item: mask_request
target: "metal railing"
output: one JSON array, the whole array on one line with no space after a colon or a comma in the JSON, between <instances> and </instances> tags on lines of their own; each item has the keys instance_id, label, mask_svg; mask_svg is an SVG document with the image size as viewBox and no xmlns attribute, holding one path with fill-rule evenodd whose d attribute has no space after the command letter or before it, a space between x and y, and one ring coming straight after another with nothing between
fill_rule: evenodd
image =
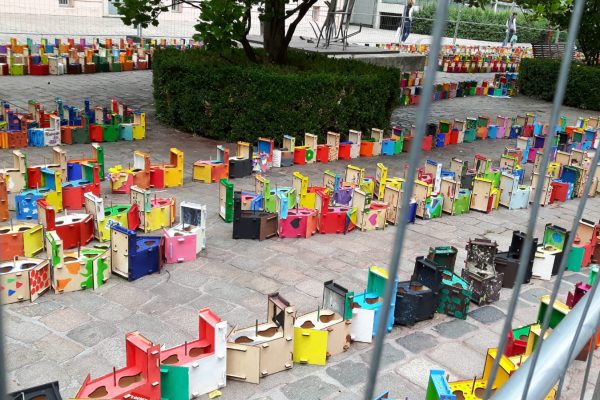
<instances>
[{"instance_id":1,"label":"metal railing","mask_svg":"<svg viewBox=\"0 0 600 400\"><path fill-rule=\"evenodd\" d=\"M549 330L550 319L576 233L576 229L584 210L600 156L600 150L596 150L582 196L575 214L548 305L542 321L541 333L533 353L517 371L494 395L494 399L507 400L543 400L558 382L556 397L559 400L568 366L596 332L600 323L600 294L596 293L597 283L589 292L545 340L545 333ZM523 245L515 284L497 349L504 349L512 323L530 257L534 231L539 213L542 190L536 190L528 220L525 243ZM365 400L372 400L380 365L380 361L386 330L385 324L389 315L394 279L389 279L387 285L378 326L365 396ZM424 92L417 113L415 143L421 142L425 134L425 126L431 106L431 93L436 76L435 64L430 62L425 75ZM570 56L562 59L553 106L547 143L552 143L557 131L557 124L566 88L571 61ZM430 54L439 54L448 9L447 0L439 0L433 30ZM405 192L401 209L406 211L412 194L417 167L422 151L420 146L411 146ZM390 278L397 275L408 222L402 218L396 234L390 267ZM573 51L585 0L576 0L574 11L571 16L566 47L568 53ZM489 400L498 372L501 358L496 356L483 398ZM545 146L538 176L545 177L550 160L551 146ZM584 396L594 350L593 345L589 352L585 379L582 385L581 398ZM597 386L595 396L600 394Z\"/></svg>"}]
</instances>

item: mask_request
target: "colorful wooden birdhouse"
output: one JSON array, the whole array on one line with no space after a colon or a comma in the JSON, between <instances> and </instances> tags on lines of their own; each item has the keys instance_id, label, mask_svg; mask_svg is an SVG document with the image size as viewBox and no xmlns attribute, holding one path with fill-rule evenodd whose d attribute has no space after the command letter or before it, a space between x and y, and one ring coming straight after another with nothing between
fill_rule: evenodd
<instances>
[{"instance_id":1,"label":"colorful wooden birdhouse","mask_svg":"<svg viewBox=\"0 0 600 400\"><path fill-rule=\"evenodd\" d=\"M314 192L309 192L309 182L308 177L303 175L299 172L294 172L292 175L292 186L295 190L298 197L297 203L300 207L310 209L315 209L316 193Z\"/></svg>"},{"instance_id":2,"label":"colorful wooden birdhouse","mask_svg":"<svg viewBox=\"0 0 600 400\"><path fill-rule=\"evenodd\" d=\"M295 137L287 135L284 135L282 141L282 147L280 150L280 158L279 167L291 167L294 163ZM276 168L275 159L273 163ZM275 150L274 152L274 159L275 157Z\"/></svg>"},{"instance_id":3,"label":"colorful wooden birdhouse","mask_svg":"<svg viewBox=\"0 0 600 400\"><path fill-rule=\"evenodd\" d=\"M412 326L417 322L433 318L437 305L437 293L433 292L430 288L417 281L411 280L412 281L399 282L397 287L396 298L396 306L394 312L394 318L395 324L406 326Z\"/></svg>"},{"instance_id":4,"label":"colorful wooden birdhouse","mask_svg":"<svg viewBox=\"0 0 600 400\"><path fill-rule=\"evenodd\" d=\"M426 201L431 194L431 185L423 181L419 180L415 180L414 182L413 197L416 201L417 205L416 215L421 218L425 218L426 208Z\"/></svg>"},{"instance_id":5,"label":"colorful wooden birdhouse","mask_svg":"<svg viewBox=\"0 0 600 400\"><path fill-rule=\"evenodd\" d=\"M383 202L387 204L386 218L386 222L393 225L397 223L400 210L401 209L402 193L401 189L390 185L386 185L384 191Z\"/></svg>"},{"instance_id":6,"label":"colorful wooden birdhouse","mask_svg":"<svg viewBox=\"0 0 600 400\"><path fill-rule=\"evenodd\" d=\"M84 175L82 179L65 182L62 185L63 206L65 210L82 210L85 206L85 193L91 193L97 196L100 196L100 186L99 165L97 164L83 163L82 166Z\"/></svg>"},{"instance_id":7,"label":"colorful wooden birdhouse","mask_svg":"<svg viewBox=\"0 0 600 400\"><path fill-rule=\"evenodd\" d=\"M314 163L316 160L317 154L318 140L318 136L310 133L304 133L304 145L302 146L306 148L305 157L307 163Z\"/></svg>"},{"instance_id":8,"label":"colorful wooden birdhouse","mask_svg":"<svg viewBox=\"0 0 600 400\"><path fill-rule=\"evenodd\" d=\"M193 166L192 175L193 180L205 183L213 183L218 181L223 178L228 179L229 177L229 150L223 146L217 146L217 156L216 160L198 161L194 162Z\"/></svg>"},{"instance_id":9,"label":"colorful wooden birdhouse","mask_svg":"<svg viewBox=\"0 0 600 400\"><path fill-rule=\"evenodd\" d=\"M382 144L384 137L384 132L382 129L372 128L371 131L371 138L373 142L372 152L372 156L377 156L381 155L382 149Z\"/></svg>"},{"instance_id":10,"label":"colorful wooden birdhouse","mask_svg":"<svg viewBox=\"0 0 600 400\"><path fill-rule=\"evenodd\" d=\"M559 269L567 239L570 232L559 226L548 223L545 227L542 243L536 250L533 266L533 275L539 279L550 280L552 276L556 275Z\"/></svg>"},{"instance_id":11,"label":"colorful wooden birdhouse","mask_svg":"<svg viewBox=\"0 0 600 400\"><path fill-rule=\"evenodd\" d=\"M185 202L180 202L180 222L169 229L163 229L165 241L165 257L167 263L175 263L195 260L197 256L206 246L206 206L195 203Z\"/></svg>"},{"instance_id":12,"label":"colorful wooden birdhouse","mask_svg":"<svg viewBox=\"0 0 600 400\"><path fill-rule=\"evenodd\" d=\"M449 270L445 270L442 275L442 279L441 288L439 294L439 302L437 308L437 312L453 316L460 319L466 319L468 314L470 304L472 297L472 287L467 281Z\"/></svg>"},{"instance_id":13,"label":"colorful wooden birdhouse","mask_svg":"<svg viewBox=\"0 0 600 400\"><path fill-rule=\"evenodd\" d=\"M317 191L315 207L319 212L319 231L321 234L332 233L346 233L354 229L356 225L356 211L354 208L341 206L330 206L330 197L323 191Z\"/></svg>"},{"instance_id":14,"label":"colorful wooden birdhouse","mask_svg":"<svg viewBox=\"0 0 600 400\"><path fill-rule=\"evenodd\" d=\"M352 293L348 293L346 289L330 281L324 286L323 303L318 306L317 310L296 318L294 325L294 362L306 364L325 365L327 358L345 352L349 348L351 339L351 319L345 316L352 317L350 306Z\"/></svg>"},{"instance_id":15,"label":"colorful wooden birdhouse","mask_svg":"<svg viewBox=\"0 0 600 400\"><path fill-rule=\"evenodd\" d=\"M52 270L52 286L56 294L88 289L95 289L101 286L107 282L111 275L111 271L109 257L109 248L99 246L92 248L78 248L78 250L68 252L64 252L63 242L58 235L56 231L46 232L46 248Z\"/></svg>"},{"instance_id":16,"label":"colorful wooden birdhouse","mask_svg":"<svg viewBox=\"0 0 600 400\"><path fill-rule=\"evenodd\" d=\"M75 397L80 398L99 398L122 399L130 398L147 399L159 399L161 395L160 356L160 345L154 344L137 332L126 334L126 367L119 370L115 369L110 373L94 380L89 374Z\"/></svg>"},{"instance_id":17,"label":"colorful wooden birdhouse","mask_svg":"<svg viewBox=\"0 0 600 400\"><path fill-rule=\"evenodd\" d=\"M500 191L496 188L493 187L493 183L490 179L476 177L473 182L473 188L471 198L470 209L487 213L488 213L497 208L499 203Z\"/></svg>"},{"instance_id":18,"label":"colorful wooden birdhouse","mask_svg":"<svg viewBox=\"0 0 600 400\"><path fill-rule=\"evenodd\" d=\"M164 187L174 187L183 186L184 162L184 153L180 150L176 148L170 148L169 163L161 165L164 170ZM216 175L211 177L212 182L217 182L223 177L227 178L227 176L222 176L223 172L218 170L218 168L213 168L212 172ZM223 163L227 165L227 175L229 172L229 153L227 150L223 156ZM151 166L156 170L156 165Z\"/></svg>"},{"instance_id":19,"label":"colorful wooden birdhouse","mask_svg":"<svg viewBox=\"0 0 600 400\"><path fill-rule=\"evenodd\" d=\"M84 197L86 201L85 208L86 213L92 215L94 220L94 235L100 242L104 242L110 240L110 226L115 223L132 230L137 229L140 223L140 218L137 204L117 205L105 208L102 197L98 197L91 193L85 193Z\"/></svg>"},{"instance_id":20,"label":"colorful wooden birdhouse","mask_svg":"<svg viewBox=\"0 0 600 400\"><path fill-rule=\"evenodd\" d=\"M144 232L150 232L165 228L171 227L175 221L176 217L176 199L173 197L157 197L155 193L153 197L149 190L143 189L133 185L130 192L131 204L136 204L140 215L140 225Z\"/></svg>"},{"instance_id":21,"label":"colorful wooden birdhouse","mask_svg":"<svg viewBox=\"0 0 600 400\"><path fill-rule=\"evenodd\" d=\"M164 249L164 238L156 236L139 236L133 231L127 229L117 224L112 224L110 228L111 252L111 270L115 274L132 281L153 273L158 273L162 269Z\"/></svg>"},{"instance_id":22,"label":"colorful wooden birdhouse","mask_svg":"<svg viewBox=\"0 0 600 400\"><path fill-rule=\"evenodd\" d=\"M553 187L552 184L552 176L547 174L545 179L541 179L540 175L536 172L532 173L529 198L529 203L532 203L534 200L536 191L541 190L542 192L540 200L540 205L546 205L551 204Z\"/></svg>"},{"instance_id":23,"label":"colorful wooden birdhouse","mask_svg":"<svg viewBox=\"0 0 600 400\"><path fill-rule=\"evenodd\" d=\"M280 218L285 218L289 209L296 206L297 194L294 187L284 187L273 189L270 188L270 181L259 174L255 176L255 193L263 195L263 208L266 212L275 213L279 213Z\"/></svg>"},{"instance_id":24,"label":"colorful wooden birdhouse","mask_svg":"<svg viewBox=\"0 0 600 400\"><path fill-rule=\"evenodd\" d=\"M440 191L443 196L443 200L442 211L452 215L458 215L468 213L470 209L471 193L470 189L460 189L460 182L449 178L442 178L440 185Z\"/></svg>"},{"instance_id":25,"label":"colorful wooden birdhouse","mask_svg":"<svg viewBox=\"0 0 600 400\"><path fill-rule=\"evenodd\" d=\"M329 161L334 161L338 160L339 156L340 134L335 132L328 131L326 138L326 143L329 147Z\"/></svg>"},{"instance_id":26,"label":"colorful wooden birdhouse","mask_svg":"<svg viewBox=\"0 0 600 400\"><path fill-rule=\"evenodd\" d=\"M278 231L278 215L275 213L257 210L242 210L242 196L241 192L234 192L233 228L232 239L253 239L264 240L276 236Z\"/></svg>"},{"instance_id":27,"label":"colorful wooden birdhouse","mask_svg":"<svg viewBox=\"0 0 600 400\"><path fill-rule=\"evenodd\" d=\"M260 378L293 368L294 344L294 326L295 308L278 293L268 295L267 306L267 322L261 323L257 321L254 325L244 328L234 328L227 337L227 378L245 382L258 384Z\"/></svg>"},{"instance_id":28,"label":"colorful wooden birdhouse","mask_svg":"<svg viewBox=\"0 0 600 400\"><path fill-rule=\"evenodd\" d=\"M246 142L238 141L237 146L236 157L229 157L229 178L233 179L238 178L242 178L246 176L250 176L253 171L253 166L252 153L250 143Z\"/></svg>"},{"instance_id":29,"label":"colorful wooden birdhouse","mask_svg":"<svg viewBox=\"0 0 600 400\"><path fill-rule=\"evenodd\" d=\"M500 190L500 195L499 204L509 208L510 209L523 209L528 207L531 187L523 185L519 185L519 176L509 172L502 172L502 175L499 188Z\"/></svg>"},{"instance_id":30,"label":"colorful wooden birdhouse","mask_svg":"<svg viewBox=\"0 0 600 400\"><path fill-rule=\"evenodd\" d=\"M446 374L444 370L431 370L427 387L426 395L425 400L455 400L458 398L453 393L448 382L446 378Z\"/></svg>"},{"instance_id":31,"label":"colorful wooden birdhouse","mask_svg":"<svg viewBox=\"0 0 600 400\"><path fill-rule=\"evenodd\" d=\"M279 221L279 229L278 234L280 238L308 238L315 234L318 230L318 211L314 209L302 208L293 208L288 211L286 218L281 218Z\"/></svg>"},{"instance_id":32,"label":"colorful wooden birdhouse","mask_svg":"<svg viewBox=\"0 0 600 400\"><path fill-rule=\"evenodd\" d=\"M267 166L266 164L266 169L270 169L272 165L272 161L274 148L274 139L270 138L258 137L257 148L258 153L266 156Z\"/></svg>"},{"instance_id":33,"label":"colorful wooden birdhouse","mask_svg":"<svg viewBox=\"0 0 600 400\"><path fill-rule=\"evenodd\" d=\"M0 300L3 305L27 300L34 301L50 287L50 270L48 260L16 256L9 261L0 262Z\"/></svg>"},{"instance_id":34,"label":"colorful wooden birdhouse","mask_svg":"<svg viewBox=\"0 0 600 400\"><path fill-rule=\"evenodd\" d=\"M360 148L362 137L362 132L355 130L349 130L349 139L348 139L351 145L350 146L350 158L358 158L360 155Z\"/></svg>"},{"instance_id":35,"label":"colorful wooden birdhouse","mask_svg":"<svg viewBox=\"0 0 600 400\"><path fill-rule=\"evenodd\" d=\"M367 231L379 229L385 229L388 205L386 202L371 201L371 197L361 190L355 188L353 194L351 207L356 210L356 226L362 231Z\"/></svg>"},{"instance_id":36,"label":"colorful wooden birdhouse","mask_svg":"<svg viewBox=\"0 0 600 400\"><path fill-rule=\"evenodd\" d=\"M64 249L70 249L83 246L89 242L94 238L94 225L93 216L89 214L66 214L62 216L56 216L56 210L44 199L37 200L38 217L38 221L44 228L46 232L51 231L55 231L61 239L64 244Z\"/></svg>"},{"instance_id":37,"label":"colorful wooden birdhouse","mask_svg":"<svg viewBox=\"0 0 600 400\"><path fill-rule=\"evenodd\" d=\"M6 181L2 175L0 175L0 221L4 222L8 220L10 215L9 216L8 197L8 193Z\"/></svg>"},{"instance_id":38,"label":"colorful wooden birdhouse","mask_svg":"<svg viewBox=\"0 0 600 400\"><path fill-rule=\"evenodd\" d=\"M13 150L13 167L0 170L0 174L3 175L7 186L8 193L19 193L27 188L27 163L26 156L18 150Z\"/></svg>"},{"instance_id":39,"label":"colorful wooden birdhouse","mask_svg":"<svg viewBox=\"0 0 600 400\"><path fill-rule=\"evenodd\" d=\"M10 260L18 256L32 257L44 249L43 229L42 225L30 223L22 223L13 225L11 220L10 226L4 226L0 228L0 260Z\"/></svg>"},{"instance_id":40,"label":"colorful wooden birdhouse","mask_svg":"<svg viewBox=\"0 0 600 400\"><path fill-rule=\"evenodd\" d=\"M199 311L198 339L169 349L162 349L160 353L161 393L161 399L194 399L213 391L226 387L226 344L227 324L208 308L204 308Z\"/></svg>"},{"instance_id":41,"label":"colorful wooden birdhouse","mask_svg":"<svg viewBox=\"0 0 600 400\"><path fill-rule=\"evenodd\" d=\"M133 160L133 168L125 168L119 165L109 169L109 177L112 193L130 194L130 188L135 185L141 188L148 189L150 186L150 168L151 164L149 154L139 151L134 151Z\"/></svg>"},{"instance_id":42,"label":"colorful wooden birdhouse","mask_svg":"<svg viewBox=\"0 0 600 400\"><path fill-rule=\"evenodd\" d=\"M375 336L377 332L380 317L382 314L383 299L387 283L390 278L387 271L382 268L375 266L370 266L368 274L367 289L361 293L355 293L353 301L353 307L357 307L372 312L374 316L373 321L372 335ZM394 323L395 307L397 295L398 281L394 276L393 283L393 291L388 318L385 325L388 332L391 332Z\"/></svg>"},{"instance_id":43,"label":"colorful wooden birdhouse","mask_svg":"<svg viewBox=\"0 0 600 400\"><path fill-rule=\"evenodd\" d=\"M59 385L59 381L52 382L24 389L19 390L8 394L7 399L12 400L32 400L38 398L43 398L49 400L61 400L62 398L60 392Z\"/></svg>"},{"instance_id":44,"label":"colorful wooden birdhouse","mask_svg":"<svg viewBox=\"0 0 600 400\"><path fill-rule=\"evenodd\" d=\"M91 156L88 158L69 160L67 162L68 178L66 179L70 181L73 180L82 179L83 173L82 164L86 163L93 164L98 164L99 170L100 179L103 180L105 179L105 173L104 150L100 144L96 143L92 143L91 148L92 146Z\"/></svg>"},{"instance_id":45,"label":"colorful wooden birdhouse","mask_svg":"<svg viewBox=\"0 0 600 400\"><path fill-rule=\"evenodd\" d=\"M224 221L229 223L233 221L233 207L234 185L225 179L221 179L219 182L219 214Z\"/></svg>"},{"instance_id":46,"label":"colorful wooden birdhouse","mask_svg":"<svg viewBox=\"0 0 600 400\"><path fill-rule=\"evenodd\" d=\"M503 278L503 274L496 271L494 265L494 261L497 251L497 243L487 239L475 239L469 241L466 247L467 251L467 257L464 268L461 275L473 288L472 301L480 305L483 303L491 303L499 300L500 291L502 286Z\"/></svg>"}]
</instances>

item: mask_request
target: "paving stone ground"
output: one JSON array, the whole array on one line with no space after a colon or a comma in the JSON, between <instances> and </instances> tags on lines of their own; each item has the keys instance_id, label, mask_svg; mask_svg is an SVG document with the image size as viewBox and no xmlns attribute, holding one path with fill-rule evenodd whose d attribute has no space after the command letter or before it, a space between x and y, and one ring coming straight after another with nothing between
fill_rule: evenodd
<instances>
[{"instance_id":1,"label":"paving stone ground","mask_svg":"<svg viewBox=\"0 0 600 400\"><path fill-rule=\"evenodd\" d=\"M197 336L196 313L200 307L210 307L231 325L243 326L266 318L266 294L277 290L303 313L315 309L320 300L323 281L331 279L354 291L365 288L368 266L388 267L396 227L369 233L353 232L347 235L320 235L304 240L235 241L231 239L231 226L218 218L216 186L191 182L191 164L196 160L214 157L217 142L185 134L159 124L154 114L150 71L128 73L51 77L0 77L0 97L24 108L29 98L36 98L49 106L57 95L67 104L80 104L86 96L95 104L106 103L112 96L148 113L148 139L140 142L104 144L108 166L131 163L133 149L150 152L154 163L168 161L168 148L176 146L185 151L185 187L168 190L176 199L204 203L208 206L207 248L195 262L166 266L162 274L149 276L131 283L115 276L99 290L56 295L48 292L33 303L22 303L4 307L5 343L9 389L13 390L59 379L63 396L73 396L89 372L96 377L124 364L124 336L129 331L138 330L152 340L170 347ZM434 319L409 327L395 327L387 337L378 389L389 389L394 398L423 399L430 368L444 368L452 379L469 379L482 372L486 348L496 345L512 290L503 288L500 301L493 306L477 307L471 304L471 314L465 322L437 314ZM224 399L359 399L363 391L372 348L365 344L353 344L348 352L330 359L326 367L296 365L292 370L265 378L258 386L230 381L222 391ZM488 215L475 212L460 216L418 222L409 226L398 278L409 279L416 256L426 253L429 246L452 245L460 249L457 264L460 269L465 257L464 246L469 237L488 237L498 241L501 249L507 248L513 228L524 230L529 212L501 209ZM433 104L431 120L462 118L479 114L510 115L535 112L547 119L551 105L523 97L505 101L484 97L451 100ZM471 160L476 153L497 157L509 142L505 140L489 140L435 150L426 156L447 164L452 156ZM537 296L549 293L550 283L534 280L524 287L514 321L514 326L533 322L537 311ZM273 185L290 186L292 170L301 170L317 185L325 168L342 172L347 162L273 170L268 173ZM542 208L536 230L538 237L548 221L569 227L578 204L578 200ZM377 161L389 166L390 175L402 175L407 158L404 154L398 157L359 159L353 163L367 168L368 175L374 175ZM576 361L570 369L563 398L577 398L584 371L584 364ZM568 274L560 288L559 299L564 300L573 283L586 278L584 274ZM24 149L31 164L47 162L49 149ZM414 122L415 108L398 108L392 122ZM585 215L591 220L600 219L600 199L590 199ZM71 158L89 153L89 145L65 146ZM253 190L252 177L234 181L236 189ZM589 388L593 387L600 364L600 358L595 354ZM586 116L588 112L565 108L563 112L570 118ZM10 152L0 149L0 166L10 163ZM108 195L108 203L128 202L126 196ZM105 182L102 190L109 192Z\"/></svg>"}]
</instances>

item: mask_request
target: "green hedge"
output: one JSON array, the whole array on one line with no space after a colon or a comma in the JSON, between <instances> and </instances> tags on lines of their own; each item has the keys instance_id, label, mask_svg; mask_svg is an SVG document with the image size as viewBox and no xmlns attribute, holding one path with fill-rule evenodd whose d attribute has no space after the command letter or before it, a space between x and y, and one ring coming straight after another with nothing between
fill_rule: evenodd
<instances>
[{"instance_id":1,"label":"green hedge","mask_svg":"<svg viewBox=\"0 0 600 400\"><path fill-rule=\"evenodd\" d=\"M521 62L519 74L519 93L548 101L553 101L560 65L560 60L533 59L525 59ZM600 67L592 67L576 63L571 66L567 87L565 94L564 105L580 108L594 110L600 110L600 91L597 90L600 86Z\"/></svg>"},{"instance_id":2,"label":"green hedge","mask_svg":"<svg viewBox=\"0 0 600 400\"><path fill-rule=\"evenodd\" d=\"M399 98L399 70L376 66L348 59L330 59L319 54L289 51L290 65L282 66L249 63L240 49L224 55L213 54L202 50L190 50L182 52L175 49L156 50L153 59L153 76L155 105L158 118L166 124L211 138L231 141L244 140L252 142L259 136L275 137L279 142L283 134L300 136L305 132L315 133L323 137L328 129L344 133L351 129L368 129L388 126L392 112Z\"/></svg>"},{"instance_id":3,"label":"green hedge","mask_svg":"<svg viewBox=\"0 0 600 400\"><path fill-rule=\"evenodd\" d=\"M505 25L510 15L510 11L501 11L494 13L492 9L470 8L463 8L459 25L458 38L477 40L495 41L500 43L505 39L506 29ZM544 20L528 21L524 14L517 14L517 30L518 42L523 43L537 43L545 39L548 22ZM435 6L426 6L420 10L414 12L411 32L419 34L431 35L433 20L435 17ZM445 36L454 38L455 22L448 22L446 27ZM448 21L456 21L459 8L453 6L449 11ZM431 20L422 20L417 18L427 18ZM529 28L536 28L542 30L535 30ZM470 21L478 24L469 24ZM491 24L489 25L478 25L480 24Z\"/></svg>"}]
</instances>

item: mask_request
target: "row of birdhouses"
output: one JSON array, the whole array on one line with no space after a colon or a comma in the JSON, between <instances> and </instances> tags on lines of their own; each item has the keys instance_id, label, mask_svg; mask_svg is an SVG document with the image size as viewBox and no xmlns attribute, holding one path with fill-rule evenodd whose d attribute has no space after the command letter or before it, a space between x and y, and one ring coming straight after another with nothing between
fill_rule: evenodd
<instances>
[{"instance_id":1,"label":"row of birdhouses","mask_svg":"<svg viewBox=\"0 0 600 400\"><path fill-rule=\"evenodd\" d=\"M164 262L175 263L194 260L206 244L206 207L198 204L185 202L180 203L180 223L173 225L175 214L174 199L152 198L147 191L132 187L132 204L104 208L103 199L86 192L86 213L57 216L54 208L43 199L37 201L39 224L25 223L0 227L0 260L2 265L0 269L0 296L4 304L27 300L33 300L51 286L57 294L86 289L95 289L105 283L113 273L131 281L160 271ZM140 236L134 230L139 226L146 227L146 232L163 228L163 236ZM91 243L94 238L98 240L99 244ZM46 258L42 253L46 247ZM39 280L44 276L43 285Z\"/></svg>"},{"instance_id":2,"label":"row of birdhouses","mask_svg":"<svg viewBox=\"0 0 600 400\"><path fill-rule=\"evenodd\" d=\"M97 38L93 40L82 38L77 41L72 38L65 40L57 38L53 41L43 38L38 43L28 37L26 43L19 43L16 38L11 38L9 43L0 45L0 75L51 75L74 74L104 72L114 72L149 69L151 65L151 58L154 48L162 43L164 47L182 47L197 46L192 39L189 44L163 40L159 42L155 39L148 41L142 38L139 44L130 39L121 38L118 42L109 38L102 41Z\"/></svg>"},{"instance_id":3,"label":"row of birdhouses","mask_svg":"<svg viewBox=\"0 0 600 400\"><path fill-rule=\"evenodd\" d=\"M145 113L136 111L119 101L112 99L110 107L90 107L90 101L85 99L83 109L63 104L62 100L56 98L55 102L56 106L54 110L49 111L44 109L39 102L31 99L28 103L28 110L24 112L18 112L11 109L9 102L1 101L0 128L0 148L12 148L53 146L61 144L72 144L98 142L112 142L120 140L139 140L145 138L146 126Z\"/></svg>"},{"instance_id":4,"label":"row of birdhouses","mask_svg":"<svg viewBox=\"0 0 600 400\"><path fill-rule=\"evenodd\" d=\"M416 127L405 128L394 126L388 138L381 129L372 129L368 138L361 131L349 130L348 141L342 141L340 133L329 131L326 135L326 143L319 144L317 135L305 133L302 145L297 145L295 136L283 135L281 148L275 148L275 141L270 138L259 138L255 147L247 142L236 142L236 157L230 156L230 150L222 145L217 146L216 159L194 161L192 169L193 180L208 183L215 183L223 179L241 178L250 175L254 172L265 173L271 168L310 164L316 162L325 163L338 160L349 160L360 157L391 156L410 151ZM538 151L542 149L549 126L540 123L534 114L512 117L497 116L493 124L491 118L484 115L464 120L442 120L437 123L429 123L426 127L426 134L421 144L421 148L426 151L439 147L485 139L499 139L503 138L518 139L517 148L522 149L520 163L533 162ZM557 144L559 150L566 152L576 149L585 150L595 146L597 130L599 126L597 118L580 118L574 126L567 126L567 119L563 117L559 126ZM469 87L454 84L448 86L440 84L435 96L446 96L444 92L449 92L451 96L471 91Z\"/></svg>"},{"instance_id":5,"label":"row of birdhouses","mask_svg":"<svg viewBox=\"0 0 600 400\"><path fill-rule=\"evenodd\" d=\"M380 162L374 177L365 176L365 169L348 165L343 176L325 170L322 182L319 186L309 186L308 178L297 172L293 173L291 186L271 189L270 181L260 174L255 177L255 191L234 193L233 183L222 178L219 190L219 208L221 217L227 222L234 222L234 238L264 239L277 236L284 237L309 237L316 233L346 233L357 227L361 230L383 229L388 224L395 224L399 217L405 179L401 177L389 177L387 168ZM536 190L544 190L542 204L566 200L582 193L591 163L586 153L575 149L569 153L556 151L550 166L555 178L539 182L538 164L534 165L534 171L529 185L523 185L524 170L519 161L520 153L518 140L516 147L507 147L497 166L493 166L492 159L477 154L470 169L469 162L453 158L448 169L444 169L442 164L429 159L419 171L413 190L413 195L405 215L410 222L416 217L424 219L440 218L443 214L458 215L474 210L488 213L502 206L511 209L527 208L535 198ZM600 174L597 170L590 193L591 197L597 193ZM564 188L564 196L552 195L553 186Z\"/></svg>"},{"instance_id":6,"label":"row of birdhouses","mask_svg":"<svg viewBox=\"0 0 600 400\"><path fill-rule=\"evenodd\" d=\"M503 386L510 377L527 359L533 352L536 345L540 343L542 332L542 324L549 313L548 328L543 337L546 337L557 327L570 311L591 289L597 278L598 265L594 265L590 270L588 283L580 282L575 285L574 290L568 293L566 304L557 300L550 306L550 295L541 296L538 312L535 323L511 329L503 352L499 352L497 348L488 349L484 366L482 376L467 380L450 381L444 371L436 370L430 371L427 393L427 398L479 400L483 398L484 392L491 378L493 364L500 356L499 368L494 381L490 386L492 394ZM580 361L586 361L591 350L600 347L600 331L590 338L589 342L575 358ZM544 399L551 400L555 398L556 391L554 387Z\"/></svg>"},{"instance_id":7,"label":"row of birdhouses","mask_svg":"<svg viewBox=\"0 0 600 400\"><path fill-rule=\"evenodd\" d=\"M383 294L389 277L386 271L377 267L370 267L367 288L356 294L330 280L324 283L322 300L314 310L302 315L279 293L273 293L267 296L266 321L255 323L247 327L235 326L227 335L227 324L208 309L199 310L199 339L166 350L152 343L136 332L127 335L127 366L122 369L116 369L104 376L94 379L88 376L75 398L126 398L131 392L156 400L167 395L183 399L191 399L225 386L227 378L257 385L263 377L294 368L294 363L318 365L325 365L328 359L348 350L353 341L370 343L376 332L377 322L382 313ZM394 323L394 303L386 325L390 331Z\"/></svg>"},{"instance_id":8,"label":"row of birdhouses","mask_svg":"<svg viewBox=\"0 0 600 400\"><path fill-rule=\"evenodd\" d=\"M134 151L133 156L133 164L129 164L126 168L121 165L117 165L109 169L108 177L110 181L112 193L118 193L129 194L132 186L136 186L143 189L161 189L170 187L183 186L183 173L184 153L180 150L176 148L170 148L169 163L151 164L150 155L144 152L138 151Z\"/></svg>"},{"instance_id":9,"label":"row of birdhouses","mask_svg":"<svg viewBox=\"0 0 600 400\"><path fill-rule=\"evenodd\" d=\"M43 199L58 212L65 210L81 210L84 206L84 194L89 192L100 196L100 182L104 165L104 156L102 146L93 143L91 157L69 160L65 151L61 148L55 146L52 150L52 160L49 164L28 165L26 156L18 150L13 150L13 167L0 169L0 219L4 221L8 219L8 210L12 207L16 212L16 218L22 220L36 220L38 216L37 200ZM9 204L8 193L14 194L14 204Z\"/></svg>"},{"instance_id":10,"label":"row of birdhouses","mask_svg":"<svg viewBox=\"0 0 600 400\"><path fill-rule=\"evenodd\" d=\"M480 56L478 55L447 55L439 58L438 63L438 71L450 73L486 73L509 72L514 73L519 71L521 58L518 56L509 57L505 56L489 55Z\"/></svg>"}]
</instances>

